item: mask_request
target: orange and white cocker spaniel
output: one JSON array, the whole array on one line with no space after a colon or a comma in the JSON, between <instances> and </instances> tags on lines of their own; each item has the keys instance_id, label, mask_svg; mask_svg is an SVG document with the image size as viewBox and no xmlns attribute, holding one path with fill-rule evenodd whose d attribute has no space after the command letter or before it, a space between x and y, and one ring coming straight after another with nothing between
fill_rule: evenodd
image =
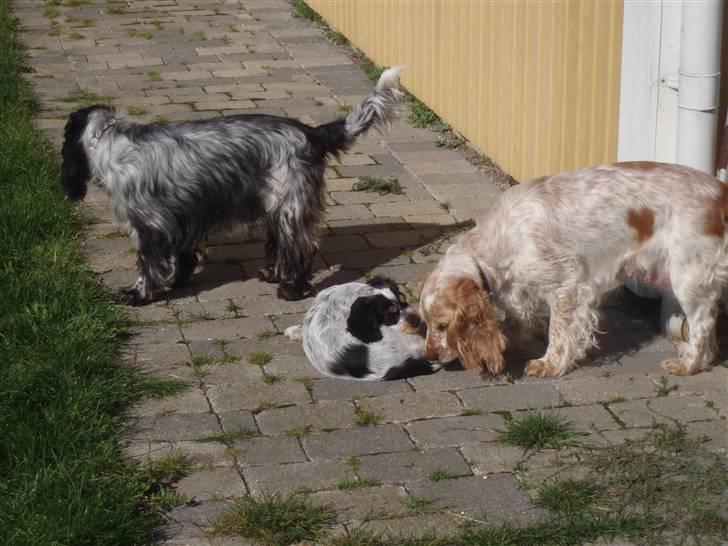
<instances>
[{"instance_id":1,"label":"orange and white cocker spaniel","mask_svg":"<svg viewBox=\"0 0 728 546\"><path fill-rule=\"evenodd\" d=\"M503 194L476 227L461 236L450 248L423 284L420 300L421 310L428 327L427 348L429 358L437 356L444 362L459 358L466 368L501 373L506 340L499 328L500 318L529 330L546 323L548 316L548 347L544 357L528 362L526 374L536 376L562 376L594 345L600 297L622 283L623 277L638 274L659 285L671 286L687 318L690 340L680 346L679 357L663 361L663 367L672 374L692 375L715 356L715 323L721 290L728 279L728 263L726 223L728 212L728 187L707 174L682 166L649 162L621 162L557 174L511 188Z\"/></svg>"}]
</instances>

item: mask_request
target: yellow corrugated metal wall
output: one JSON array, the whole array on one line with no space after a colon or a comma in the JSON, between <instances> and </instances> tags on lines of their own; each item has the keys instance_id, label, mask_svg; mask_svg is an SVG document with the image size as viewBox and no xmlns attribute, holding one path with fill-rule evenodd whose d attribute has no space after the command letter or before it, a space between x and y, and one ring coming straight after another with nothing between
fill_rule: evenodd
<instances>
[{"instance_id":1,"label":"yellow corrugated metal wall","mask_svg":"<svg viewBox=\"0 0 728 546\"><path fill-rule=\"evenodd\" d=\"M309 0L309 4L379 65L407 64L402 80L404 85L518 180L616 159L623 4L618 0L568 1L426 0Z\"/></svg>"}]
</instances>

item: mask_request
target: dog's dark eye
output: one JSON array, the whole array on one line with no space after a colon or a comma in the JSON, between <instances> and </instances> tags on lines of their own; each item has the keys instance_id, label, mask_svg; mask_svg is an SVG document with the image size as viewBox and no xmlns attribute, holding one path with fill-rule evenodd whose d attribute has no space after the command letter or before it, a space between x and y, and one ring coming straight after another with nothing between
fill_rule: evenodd
<instances>
[{"instance_id":1,"label":"dog's dark eye","mask_svg":"<svg viewBox=\"0 0 728 546\"><path fill-rule=\"evenodd\" d=\"M441 332L446 330L448 325L446 324L448 323L439 323L436 325L436 329Z\"/></svg>"}]
</instances>

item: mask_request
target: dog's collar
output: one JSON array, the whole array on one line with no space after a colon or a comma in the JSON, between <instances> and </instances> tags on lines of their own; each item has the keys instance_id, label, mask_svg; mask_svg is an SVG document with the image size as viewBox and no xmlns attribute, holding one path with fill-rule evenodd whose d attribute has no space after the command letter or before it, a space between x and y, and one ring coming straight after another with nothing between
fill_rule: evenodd
<instances>
[{"instance_id":1,"label":"dog's collar","mask_svg":"<svg viewBox=\"0 0 728 546\"><path fill-rule=\"evenodd\" d=\"M90 147L90 151L94 151L97 145L100 138L108 129L116 124L118 120L115 118L111 118L98 130L94 134L93 138L92 138Z\"/></svg>"}]
</instances>

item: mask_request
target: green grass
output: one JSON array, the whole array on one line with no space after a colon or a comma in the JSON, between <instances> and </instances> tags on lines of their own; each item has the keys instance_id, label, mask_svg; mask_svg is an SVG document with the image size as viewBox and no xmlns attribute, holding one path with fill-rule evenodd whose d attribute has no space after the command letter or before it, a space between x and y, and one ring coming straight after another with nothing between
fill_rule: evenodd
<instances>
[{"instance_id":1,"label":"green grass","mask_svg":"<svg viewBox=\"0 0 728 546\"><path fill-rule=\"evenodd\" d=\"M107 13L113 15L120 15L125 13L125 8L122 6L114 6L108 8Z\"/></svg>"},{"instance_id":2,"label":"green grass","mask_svg":"<svg viewBox=\"0 0 728 546\"><path fill-rule=\"evenodd\" d=\"M543 449L564 447L574 445L579 434L572 429L571 425L555 414L536 412L530 412L518 419L512 419L507 422L506 429L497 431L500 439L504 443L522 448L526 451L537 451Z\"/></svg>"},{"instance_id":3,"label":"green grass","mask_svg":"<svg viewBox=\"0 0 728 546\"><path fill-rule=\"evenodd\" d=\"M324 19L303 0L292 0L291 5L292 3L293 13L294 17L305 19L317 24L325 24Z\"/></svg>"},{"instance_id":4,"label":"green grass","mask_svg":"<svg viewBox=\"0 0 728 546\"><path fill-rule=\"evenodd\" d=\"M247 359L250 364L261 366L265 365L271 362L272 356L266 352L261 351L257 351L249 354Z\"/></svg>"},{"instance_id":5,"label":"green grass","mask_svg":"<svg viewBox=\"0 0 728 546\"><path fill-rule=\"evenodd\" d=\"M669 386L669 379L665 376L661 376L659 380L659 384L656 390L657 395L661 397L665 397L671 392L678 389L678 385Z\"/></svg>"},{"instance_id":6,"label":"green grass","mask_svg":"<svg viewBox=\"0 0 728 546\"><path fill-rule=\"evenodd\" d=\"M140 378L138 382L138 389L140 393L146 396L156 398L161 398L176 395L186 391L190 386L187 382L180 380L163 378L145 375Z\"/></svg>"},{"instance_id":7,"label":"green grass","mask_svg":"<svg viewBox=\"0 0 728 546\"><path fill-rule=\"evenodd\" d=\"M201 443L221 443L230 446L237 441L250 439L258 435L257 433L248 429L239 428L239 429L211 435L196 439L195 441Z\"/></svg>"},{"instance_id":8,"label":"green grass","mask_svg":"<svg viewBox=\"0 0 728 546\"><path fill-rule=\"evenodd\" d=\"M457 476L440 468L437 468L428 474L427 478L431 481L435 481L436 482L455 478Z\"/></svg>"},{"instance_id":9,"label":"green grass","mask_svg":"<svg viewBox=\"0 0 728 546\"><path fill-rule=\"evenodd\" d=\"M277 332L271 328L265 328L267 329L263 330L254 335L260 340L267 339L278 336L278 332Z\"/></svg>"},{"instance_id":10,"label":"green grass","mask_svg":"<svg viewBox=\"0 0 728 546\"><path fill-rule=\"evenodd\" d=\"M264 371L262 374L261 378L264 383L270 385L275 384L281 381L282 379L280 376L270 373Z\"/></svg>"},{"instance_id":11,"label":"green grass","mask_svg":"<svg viewBox=\"0 0 728 546\"><path fill-rule=\"evenodd\" d=\"M459 137L445 136L441 136L437 142L436 141L436 146L445 148L450 149L456 149L460 147L465 144L465 140Z\"/></svg>"},{"instance_id":12,"label":"green grass","mask_svg":"<svg viewBox=\"0 0 728 546\"><path fill-rule=\"evenodd\" d=\"M305 495L284 495L277 493L264 493L255 497L247 496L240 499L233 504L230 509L212 524L216 532L256 539L261 543L273 546L282 546L307 541L317 543L318 539L324 536L333 520L334 514L330 508L313 504Z\"/></svg>"},{"instance_id":13,"label":"green grass","mask_svg":"<svg viewBox=\"0 0 728 546\"><path fill-rule=\"evenodd\" d=\"M377 480L369 478L361 478L363 479L346 480L342 481L337 484L337 488L342 491L346 491L370 487L374 487L380 485L380 482Z\"/></svg>"},{"instance_id":14,"label":"green grass","mask_svg":"<svg viewBox=\"0 0 728 546\"><path fill-rule=\"evenodd\" d=\"M123 456L120 439L124 410L143 392L134 371L117 357L125 327L118 310L83 264L78 244L84 224L83 216L65 201L59 189L57 152L35 130L32 117L37 105L29 87L18 76L25 66L25 56L16 39L17 21L10 15L10 1L0 0L0 170L0 255L0 292L2 299L0 323L0 545L72 545L150 544L156 519L142 470Z\"/></svg>"},{"instance_id":15,"label":"green grass","mask_svg":"<svg viewBox=\"0 0 728 546\"><path fill-rule=\"evenodd\" d=\"M128 114L134 116L139 116L147 114L146 110L142 108L133 106L130 106L126 108Z\"/></svg>"},{"instance_id":16,"label":"green grass","mask_svg":"<svg viewBox=\"0 0 728 546\"><path fill-rule=\"evenodd\" d=\"M355 413L355 424L357 427L372 426L381 423L381 417L372 412L360 408L356 408Z\"/></svg>"},{"instance_id":17,"label":"green grass","mask_svg":"<svg viewBox=\"0 0 728 546\"><path fill-rule=\"evenodd\" d=\"M358 457L354 456L352 456L347 458L343 461L345 465L351 469L351 470L356 472L357 471L361 468L361 462Z\"/></svg>"},{"instance_id":18,"label":"green grass","mask_svg":"<svg viewBox=\"0 0 728 546\"><path fill-rule=\"evenodd\" d=\"M376 192L381 195L392 194L402 194L403 191L397 177L391 177L387 180L382 177L363 176L351 186L353 191L361 191Z\"/></svg>"},{"instance_id":19,"label":"green grass","mask_svg":"<svg viewBox=\"0 0 728 546\"><path fill-rule=\"evenodd\" d=\"M59 10L54 6L47 6L44 10L43 12L44 16L50 19L53 19L59 16L60 14Z\"/></svg>"},{"instance_id":20,"label":"green grass","mask_svg":"<svg viewBox=\"0 0 728 546\"><path fill-rule=\"evenodd\" d=\"M102 104L113 105L115 100L113 96L107 95L100 95L84 88L80 88L62 99L60 102L73 103L79 107L87 107L96 104Z\"/></svg>"},{"instance_id":21,"label":"green grass","mask_svg":"<svg viewBox=\"0 0 728 546\"><path fill-rule=\"evenodd\" d=\"M539 488L538 495L535 502L540 506L552 512L565 515L574 515L590 509L598 496L598 492L594 484L586 481L582 481L566 480L566 481L544 484Z\"/></svg>"},{"instance_id":22,"label":"green grass","mask_svg":"<svg viewBox=\"0 0 728 546\"><path fill-rule=\"evenodd\" d=\"M300 438L309 435L313 430L313 426L310 424L289 428L287 431L287 435L294 436Z\"/></svg>"},{"instance_id":23,"label":"green grass","mask_svg":"<svg viewBox=\"0 0 728 546\"><path fill-rule=\"evenodd\" d=\"M405 506L410 510L419 513L428 511L432 510L433 506L433 501L429 499L413 496L409 496L405 502Z\"/></svg>"},{"instance_id":24,"label":"green grass","mask_svg":"<svg viewBox=\"0 0 728 546\"><path fill-rule=\"evenodd\" d=\"M437 129L442 129L443 124L441 118L425 104L410 93L405 93L405 101L408 105L410 110L409 121L414 127L420 128L431 127Z\"/></svg>"}]
</instances>

